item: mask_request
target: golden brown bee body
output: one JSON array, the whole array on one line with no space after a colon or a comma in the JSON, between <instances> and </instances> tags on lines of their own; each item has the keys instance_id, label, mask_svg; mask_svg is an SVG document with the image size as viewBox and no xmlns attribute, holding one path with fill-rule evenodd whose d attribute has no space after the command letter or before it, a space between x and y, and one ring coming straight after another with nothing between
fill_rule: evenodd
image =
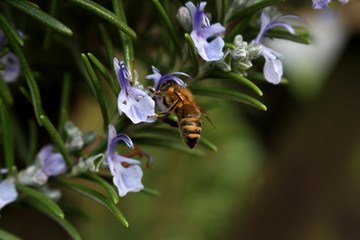
<instances>
[{"instance_id":1,"label":"golden brown bee body","mask_svg":"<svg viewBox=\"0 0 360 240\"><path fill-rule=\"evenodd\" d=\"M162 101L165 106L168 107L168 110L157 115L158 119L171 125L172 126L178 126L180 130L182 137L184 141L190 149L194 148L197 144L199 142L200 136L202 130L201 125L201 118L202 112L199 106L195 102L192 94L189 89L178 84L174 81L169 80L165 82L161 85L156 93L158 96L162 97ZM178 118L178 122L172 120L166 117L173 112Z\"/></svg>"}]
</instances>

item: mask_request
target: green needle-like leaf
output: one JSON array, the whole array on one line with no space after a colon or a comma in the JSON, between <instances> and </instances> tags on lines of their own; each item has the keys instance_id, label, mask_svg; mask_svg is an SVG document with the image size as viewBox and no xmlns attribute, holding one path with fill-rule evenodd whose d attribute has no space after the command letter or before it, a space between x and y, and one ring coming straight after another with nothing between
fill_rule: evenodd
<instances>
[{"instance_id":1,"label":"green needle-like leaf","mask_svg":"<svg viewBox=\"0 0 360 240\"><path fill-rule=\"evenodd\" d=\"M207 139L203 137L201 137L200 140L200 145L204 146L204 147L208 148L208 149L213 151L216 152L218 151L218 149L215 144L214 144Z\"/></svg>"},{"instance_id":2,"label":"green needle-like leaf","mask_svg":"<svg viewBox=\"0 0 360 240\"><path fill-rule=\"evenodd\" d=\"M24 44L23 40L16 29L14 28L13 24L9 23L7 19L5 18L3 18L0 24L1 29L6 28L9 33L9 35L11 35L16 42L17 43L21 46L25 45ZM1 26L2 25L4 26Z\"/></svg>"},{"instance_id":3,"label":"green needle-like leaf","mask_svg":"<svg viewBox=\"0 0 360 240\"><path fill-rule=\"evenodd\" d=\"M106 53L108 60L108 65L112 66L113 64L113 60L115 56L115 52L114 47L112 43L111 39L105 27L101 24L99 26L101 35L104 43L104 48L105 46ZM111 68L114 75L115 75L115 72L113 68ZM119 89L121 88L118 85Z\"/></svg>"},{"instance_id":4,"label":"green needle-like leaf","mask_svg":"<svg viewBox=\"0 0 360 240\"><path fill-rule=\"evenodd\" d=\"M98 79L94 70L92 67L88 58L85 54L81 54L81 56L88 74L96 94L97 99L99 103L100 107L103 117L103 127L106 132L109 124L109 121L105 99L104 94L101 88L101 84Z\"/></svg>"},{"instance_id":5,"label":"green needle-like leaf","mask_svg":"<svg viewBox=\"0 0 360 240\"><path fill-rule=\"evenodd\" d=\"M37 84L30 68L23 52L20 46L17 42L13 33L7 26L6 22L6 18L1 14L0 15L0 25L2 30L7 38L10 45L17 56L19 58L22 69L22 71L24 74L26 78L28 87L29 87L31 95L31 101L33 105L35 113L35 115L37 119L39 124L41 125L41 123L39 119L39 116L44 113L43 112L41 101L40 93Z\"/></svg>"},{"instance_id":6,"label":"green needle-like leaf","mask_svg":"<svg viewBox=\"0 0 360 240\"><path fill-rule=\"evenodd\" d=\"M187 43L189 50L189 52L192 63L193 76L195 76L197 75L199 71L199 67L198 56L195 46L195 45L191 37L188 33L185 33L185 39Z\"/></svg>"},{"instance_id":7,"label":"green needle-like leaf","mask_svg":"<svg viewBox=\"0 0 360 240\"><path fill-rule=\"evenodd\" d=\"M97 3L90 0L67 0L77 5L82 7L95 14L101 17L105 20L109 22L117 27L122 31L134 39L136 38L136 33L127 25L123 22L113 13L107 9Z\"/></svg>"},{"instance_id":8,"label":"green needle-like leaf","mask_svg":"<svg viewBox=\"0 0 360 240\"><path fill-rule=\"evenodd\" d=\"M294 35L285 30L281 29L271 29L266 33L265 37L274 38L283 39L299 43L308 45L311 44L311 40L309 36L309 33L306 32L302 33L298 33L298 32Z\"/></svg>"},{"instance_id":9,"label":"green needle-like leaf","mask_svg":"<svg viewBox=\"0 0 360 240\"><path fill-rule=\"evenodd\" d=\"M22 239L18 237L11 233L9 233L9 232L2 229L0 229L0 239L3 240L20 240Z\"/></svg>"},{"instance_id":10,"label":"green needle-like leaf","mask_svg":"<svg viewBox=\"0 0 360 240\"><path fill-rule=\"evenodd\" d=\"M13 103L13 98L10 90L7 83L6 83L4 79L0 74L0 87L1 91L0 92L0 97L4 99L5 104L11 106Z\"/></svg>"},{"instance_id":11,"label":"green needle-like leaf","mask_svg":"<svg viewBox=\"0 0 360 240\"><path fill-rule=\"evenodd\" d=\"M97 183L103 187L107 192L111 198L112 200L115 204L119 202L119 199L118 194L112 186L111 184L110 184L105 180L97 175L93 173L83 173L85 174L81 174L80 177L84 177L85 178L93 181Z\"/></svg>"},{"instance_id":12,"label":"green needle-like leaf","mask_svg":"<svg viewBox=\"0 0 360 240\"><path fill-rule=\"evenodd\" d=\"M127 221L123 215L114 203L113 203L103 195L96 191L90 188L80 184L67 180L61 179L57 179L57 182L84 195L92 199L101 204L111 211L112 213L116 218L118 220L126 227L130 227Z\"/></svg>"},{"instance_id":13,"label":"green needle-like leaf","mask_svg":"<svg viewBox=\"0 0 360 240\"><path fill-rule=\"evenodd\" d=\"M132 39L128 37L128 36L121 32L120 31L120 36L122 44L124 57L124 61L126 65L130 70L133 75L134 73L134 51ZM125 12L123 5L123 1L113 0L113 5L114 11L116 15L119 19L125 23L127 23Z\"/></svg>"},{"instance_id":14,"label":"green needle-like leaf","mask_svg":"<svg viewBox=\"0 0 360 240\"><path fill-rule=\"evenodd\" d=\"M159 191L146 187L143 187L145 188L141 190L141 192L152 196L158 196L160 195Z\"/></svg>"},{"instance_id":15,"label":"green needle-like leaf","mask_svg":"<svg viewBox=\"0 0 360 240\"><path fill-rule=\"evenodd\" d=\"M251 81L240 74L232 72L213 71L210 74L209 72L209 76L221 77L221 78L234 80L243 84L252 90L259 95L262 96L263 94L259 87L258 87L252 82Z\"/></svg>"},{"instance_id":16,"label":"green needle-like leaf","mask_svg":"<svg viewBox=\"0 0 360 240\"><path fill-rule=\"evenodd\" d=\"M2 143L4 148L4 152L5 164L6 168L10 171L12 171L14 163L14 149L13 132L10 118L7 106L6 106L1 98L0 99L0 120L2 131L3 139Z\"/></svg>"},{"instance_id":17,"label":"green needle-like leaf","mask_svg":"<svg viewBox=\"0 0 360 240\"><path fill-rule=\"evenodd\" d=\"M64 126L65 128L65 123L68 119L68 112L70 97L71 93L71 89L70 85L71 81L71 76L69 72L68 72L64 74L64 76L62 82L60 106L59 108L60 110L58 124L58 131L61 137L65 137L65 133Z\"/></svg>"},{"instance_id":18,"label":"green needle-like leaf","mask_svg":"<svg viewBox=\"0 0 360 240\"><path fill-rule=\"evenodd\" d=\"M28 203L30 206L46 215L58 223L69 235L73 240L81 240L81 236L73 225L65 219L61 218L53 213L53 212L48 209L38 202L34 201L28 202Z\"/></svg>"},{"instance_id":19,"label":"green needle-like leaf","mask_svg":"<svg viewBox=\"0 0 360 240\"><path fill-rule=\"evenodd\" d=\"M277 3L285 1L286 0L264 0L244 8L242 8L231 16L228 21L230 21L236 18L238 18L246 16L250 14L253 14L258 11L266 7L271 5L275 5Z\"/></svg>"},{"instance_id":20,"label":"green needle-like leaf","mask_svg":"<svg viewBox=\"0 0 360 240\"><path fill-rule=\"evenodd\" d=\"M32 198L36 201L40 202L42 204L50 211L59 218L64 219L64 214L60 207L51 199L46 196L40 192L36 190L18 183L17 182L16 187L17 189L22 192L26 194Z\"/></svg>"},{"instance_id":21,"label":"green needle-like leaf","mask_svg":"<svg viewBox=\"0 0 360 240\"><path fill-rule=\"evenodd\" d=\"M116 97L118 95L120 91L120 86L119 84L114 82L110 76L108 72L101 62L93 55L93 54L89 53L87 55L90 60L97 68L101 73L104 78L107 82L113 91Z\"/></svg>"},{"instance_id":22,"label":"green needle-like leaf","mask_svg":"<svg viewBox=\"0 0 360 240\"><path fill-rule=\"evenodd\" d=\"M29 119L29 132L28 137L29 135L28 142L28 147L26 159L26 166L28 166L33 163L34 158L36 153L38 140L37 131L37 127L35 122L32 118L30 121Z\"/></svg>"},{"instance_id":23,"label":"green needle-like leaf","mask_svg":"<svg viewBox=\"0 0 360 240\"><path fill-rule=\"evenodd\" d=\"M54 126L48 118L48 117L44 115L40 115L40 120L41 122L44 126L52 139L52 140L58 149L59 151L63 156L68 168L71 168L71 163L67 152L65 148L64 143L60 135Z\"/></svg>"},{"instance_id":24,"label":"green needle-like leaf","mask_svg":"<svg viewBox=\"0 0 360 240\"><path fill-rule=\"evenodd\" d=\"M206 87L199 87L191 86L190 88L194 94L196 94L206 96L220 97L221 98L233 100L245 103L265 111L267 110L267 107L263 104L257 100L247 95L233 90L227 89L216 88Z\"/></svg>"},{"instance_id":25,"label":"green needle-like leaf","mask_svg":"<svg viewBox=\"0 0 360 240\"><path fill-rule=\"evenodd\" d=\"M170 18L161 4L158 0L152 0L152 1L154 4L159 13L161 18L168 33L178 51L180 52L181 49L178 40L178 36L177 38L176 32L170 19Z\"/></svg>"},{"instance_id":26,"label":"green needle-like leaf","mask_svg":"<svg viewBox=\"0 0 360 240\"><path fill-rule=\"evenodd\" d=\"M20 10L29 15L40 22L57 31L62 34L69 36L73 34L71 30L66 26L59 21L40 9L29 2L25 0L1 0L4 2Z\"/></svg>"},{"instance_id":27,"label":"green needle-like leaf","mask_svg":"<svg viewBox=\"0 0 360 240\"><path fill-rule=\"evenodd\" d=\"M46 49L50 47L51 41L53 37L54 33L53 29L50 28L46 30L46 32L43 44L44 49ZM55 17L58 4L58 0L50 0L49 14Z\"/></svg>"},{"instance_id":28,"label":"green needle-like leaf","mask_svg":"<svg viewBox=\"0 0 360 240\"><path fill-rule=\"evenodd\" d=\"M217 11L218 21L219 22L223 25L225 21L225 18L226 12L228 8L228 0L216 0L216 7Z\"/></svg>"}]
</instances>

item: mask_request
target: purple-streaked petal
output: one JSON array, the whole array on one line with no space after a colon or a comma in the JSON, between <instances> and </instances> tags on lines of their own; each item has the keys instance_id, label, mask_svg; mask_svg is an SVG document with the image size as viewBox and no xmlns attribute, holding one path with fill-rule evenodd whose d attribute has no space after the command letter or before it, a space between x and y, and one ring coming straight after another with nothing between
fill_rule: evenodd
<instances>
[{"instance_id":1,"label":"purple-streaked petal","mask_svg":"<svg viewBox=\"0 0 360 240\"><path fill-rule=\"evenodd\" d=\"M191 78L188 74L181 72L172 72L164 75L162 75L162 76L155 88L157 90L159 90L160 86L164 83L168 81L174 81L179 85L183 87L187 86L186 85L184 81L174 75L180 75L185 76Z\"/></svg>"},{"instance_id":2,"label":"purple-streaked petal","mask_svg":"<svg viewBox=\"0 0 360 240\"><path fill-rule=\"evenodd\" d=\"M131 78L131 75L123 61L119 62L118 59L114 58L114 69L118 80L122 90L127 91L127 88L131 86L130 85L129 78Z\"/></svg>"},{"instance_id":3,"label":"purple-streaked petal","mask_svg":"<svg viewBox=\"0 0 360 240\"><path fill-rule=\"evenodd\" d=\"M122 156L116 153L115 145L119 140L124 141L126 145L132 148L134 147L132 140L128 136L124 134L116 134L116 131L113 125L109 125L108 140L107 161L111 173L113 177L113 181L118 190L120 197L125 196L129 192L137 192L144 188L141 182L141 179L143 175L142 171L140 167L140 161Z\"/></svg>"},{"instance_id":4,"label":"purple-streaked petal","mask_svg":"<svg viewBox=\"0 0 360 240\"><path fill-rule=\"evenodd\" d=\"M16 200L18 194L16 190L15 185L14 183L8 180L3 180L0 184L0 209L1 209L6 205Z\"/></svg>"},{"instance_id":5,"label":"purple-streaked petal","mask_svg":"<svg viewBox=\"0 0 360 240\"><path fill-rule=\"evenodd\" d=\"M260 30L255 40L253 40L257 43L260 43L262 40L265 34L268 29L267 28L271 21L270 15L266 11L262 11L261 16L261 25Z\"/></svg>"},{"instance_id":6,"label":"purple-streaked petal","mask_svg":"<svg viewBox=\"0 0 360 240\"><path fill-rule=\"evenodd\" d=\"M146 76L146 79L152 79L154 82L154 87L155 89L157 85L158 87L158 83L162 76L159 70L154 66L152 66L152 68L153 74L150 74Z\"/></svg>"},{"instance_id":7,"label":"purple-streaked petal","mask_svg":"<svg viewBox=\"0 0 360 240\"><path fill-rule=\"evenodd\" d=\"M262 10L261 17L261 27L259 32L255 40L253 41L256 43L261 44L262 41L267 31L275 27L283 27L289 31L290 33L294 35L296 33L293 27L289 24L285 22L279 21L281 20L289 18L295 19L303 21L304 20L300 17L293 15L283 15L272 21L270 16L267 12L263 11Z\"/></svg>"},{"instance_id":8,"label":"purple-streaked petal","mask_svg":"<svg viewBox=\"0 0 360 240\"><path fill-rule=\"evenodd\" d=\"M282 63L280 59L273 59L265 58L264 73L265 79L269 82L275 84L276 84L280 83L282 75L283 75L283 70Z\"/></svg>"},{"instance_id":9,"label":"purple-streaked petal","mask_svg":"<svg viewBox=\"0 0 360 240\"><path fill-rule=\"evenodd\" d=\"M329 0L313 0L313 8L316 9L322 9L326 8L328 4L331 1Z\"/></svg>"},{"instance_id":10,"label":"purple-streaked petal","mask_svg":"<svg viewBox=\"0 0 360 240\"><path fill-rule=\"evenodd\" d=\"M108 145L107 150L108 154L111 150L110 151L111 147L112 139L114 139L116 136L117 135L116 130L114 126L115 125L109 124L108 127L108 139L107 143Z\"/></svg>"},{"instance_id":11,"label":"purple-streaked petal","mask_svg":"<svg viewBox=\"0 0 360 240\"><path fill-rule=\"evenodd\" d=\"M222 39L217 38L209 43L207 39L217 36L224 33L225 29L220 23L216 23L210 26L210 22L204 12L204 9L206 5L206 2L202 2L195 8L194 4L188 1L185 5L189 10L191 14L193 21L193 27L192 31L190 35L199 54L205 61L216 61L221 59L223 55L222 50L224 43Z\"/></svg>"},{"instance_id":12,"label":"purple-streaked petal","mask_svg":"<svg viewBox=\"0 0 360 240\"><path fill-rule=\"evenodd\" d=\"M53 153L55 154L52 154L47 158L45 160L43 168L42 168L44 172L47 176L56 176L61 174L65 172L66 170L66 164L64 159L62 155L58 153Z\"/></svg>"},{"instance_id":13,"label":"purple-streaked petal","mask_svg":"<svg viewBox=\"0 0 360 240\"><path fill-rule=\"evenodd\" d=\"M120 115L123 111L129 119L135 124L142 122L152 122L157 120L149 117L155 115L155 104L154 100L143 91L139 89L133 87L129 87L127 92L121 89L118 99L118 108Z\"/></svg>"},{"instance_id":14,"label":"purple-streaked petal","mask_svg":"<svg viewBox=\"0 0 360 240\"><path fill-rule=\"evenodd\" d=\"M120 141L122 141L130 148L134 149L134 145L131 139L125 134L120 133L110 140L110 152L116 153L115 152L115 148L116 144Z\"/></svg>"},{"instance_id":15,"label":"purple-streaked petal","mask_svg":"<svg viewBox=\"0 0 360 240\"><path fill-rule=\"evenodd\" d=\"M188 74L181 72L172 72L167 74L161 75L160 71L156 68L157 67L152 66L153 74L147 75L145 78L154 80L154 86L155 90L159 90L160 85L165 82L169 80L173 80L174 81L178 84L182 86L186 86L186 84L179 78L174 75L180 75L185 76L191 78Z\"/></svg>"},{"instance_id":16,"label":"purple-streaked petal","mask_svg":"<svg viewBox=\"0 0 360 240\"><path fill-rule=\"evenodd\" d=\"M9 52L0 58L0 62L4 65L4 70L1 70L0 73L6 82L10 83L11 82L15 82L17 79L20 73L21 68L20 66L20 62L16 55L11 52Z\"/></svg>"},{"instance_id":17,"label":"purple-streaked petal","mask_svg":"<svg viewBox=\"0 0 360 240\"><path fill-rule=\"evenodd\" d=\"M224 27L219 23L215 23L206 28L203 28L199 30L199 35L204 38L207 39L213 36L223 34L225 31L225 27Z\"/></svg>"},{"instance_id":18,"label":"purple-streaked petal","mask_svg":"<svg viewBox=\"0 0 360 240\"><path fill-rule=\"evenodd\" d=\"M190 2L185 3L185 5L188 9L193 19L194 19L195 15L197 10L202 11L204 11L204 9L207 3L205 2L200 2L200 6L199 4L198 9L192 2L188 1Z\"/></svg>"}]
</instances>

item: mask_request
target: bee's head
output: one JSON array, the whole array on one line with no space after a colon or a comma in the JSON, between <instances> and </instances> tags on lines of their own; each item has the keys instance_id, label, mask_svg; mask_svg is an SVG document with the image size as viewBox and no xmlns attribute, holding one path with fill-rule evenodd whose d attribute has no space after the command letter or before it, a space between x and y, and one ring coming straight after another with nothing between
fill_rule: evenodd
<instances>
[{"instance_id":1,"label":"bee's head","mask_svg":"<svg viewBox=\"0 0 360 240\"><path fill-rule=\"evenodd\" d=\"M162 92L165 92L176 83L174 80L168 80L163 82L159 85L159 89L158 90Z\"/></svg>"}]
</instances>

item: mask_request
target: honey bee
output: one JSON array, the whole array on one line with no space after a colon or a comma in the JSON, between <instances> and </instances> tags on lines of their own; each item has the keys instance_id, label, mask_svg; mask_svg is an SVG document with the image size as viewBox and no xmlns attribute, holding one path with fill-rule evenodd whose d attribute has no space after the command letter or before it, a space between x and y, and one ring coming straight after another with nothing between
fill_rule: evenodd
<instances>
[{"instance_id":1,"label":"honey bee","mask_svg":"<svg viewBox=\"0 0 360 240\"><path fill-rule=\"evenodd\" d=\"M159 86L158 91L155 92L155 95L161 97L163 104L168 108L167 111L156 114L156 118L170 125L175 127L179 127L180 132L183 140L188 147L192 149L197 145L200 139L200 135L202 131L201 115L204 113L212 125L210 120L207 116L202 110L196 103L192 94L186 86L182 86L172 80L169 80L164 82ZM172 113L177 116L178 121L173 120L167 117Z\"/></svg>"}]
</instances>

